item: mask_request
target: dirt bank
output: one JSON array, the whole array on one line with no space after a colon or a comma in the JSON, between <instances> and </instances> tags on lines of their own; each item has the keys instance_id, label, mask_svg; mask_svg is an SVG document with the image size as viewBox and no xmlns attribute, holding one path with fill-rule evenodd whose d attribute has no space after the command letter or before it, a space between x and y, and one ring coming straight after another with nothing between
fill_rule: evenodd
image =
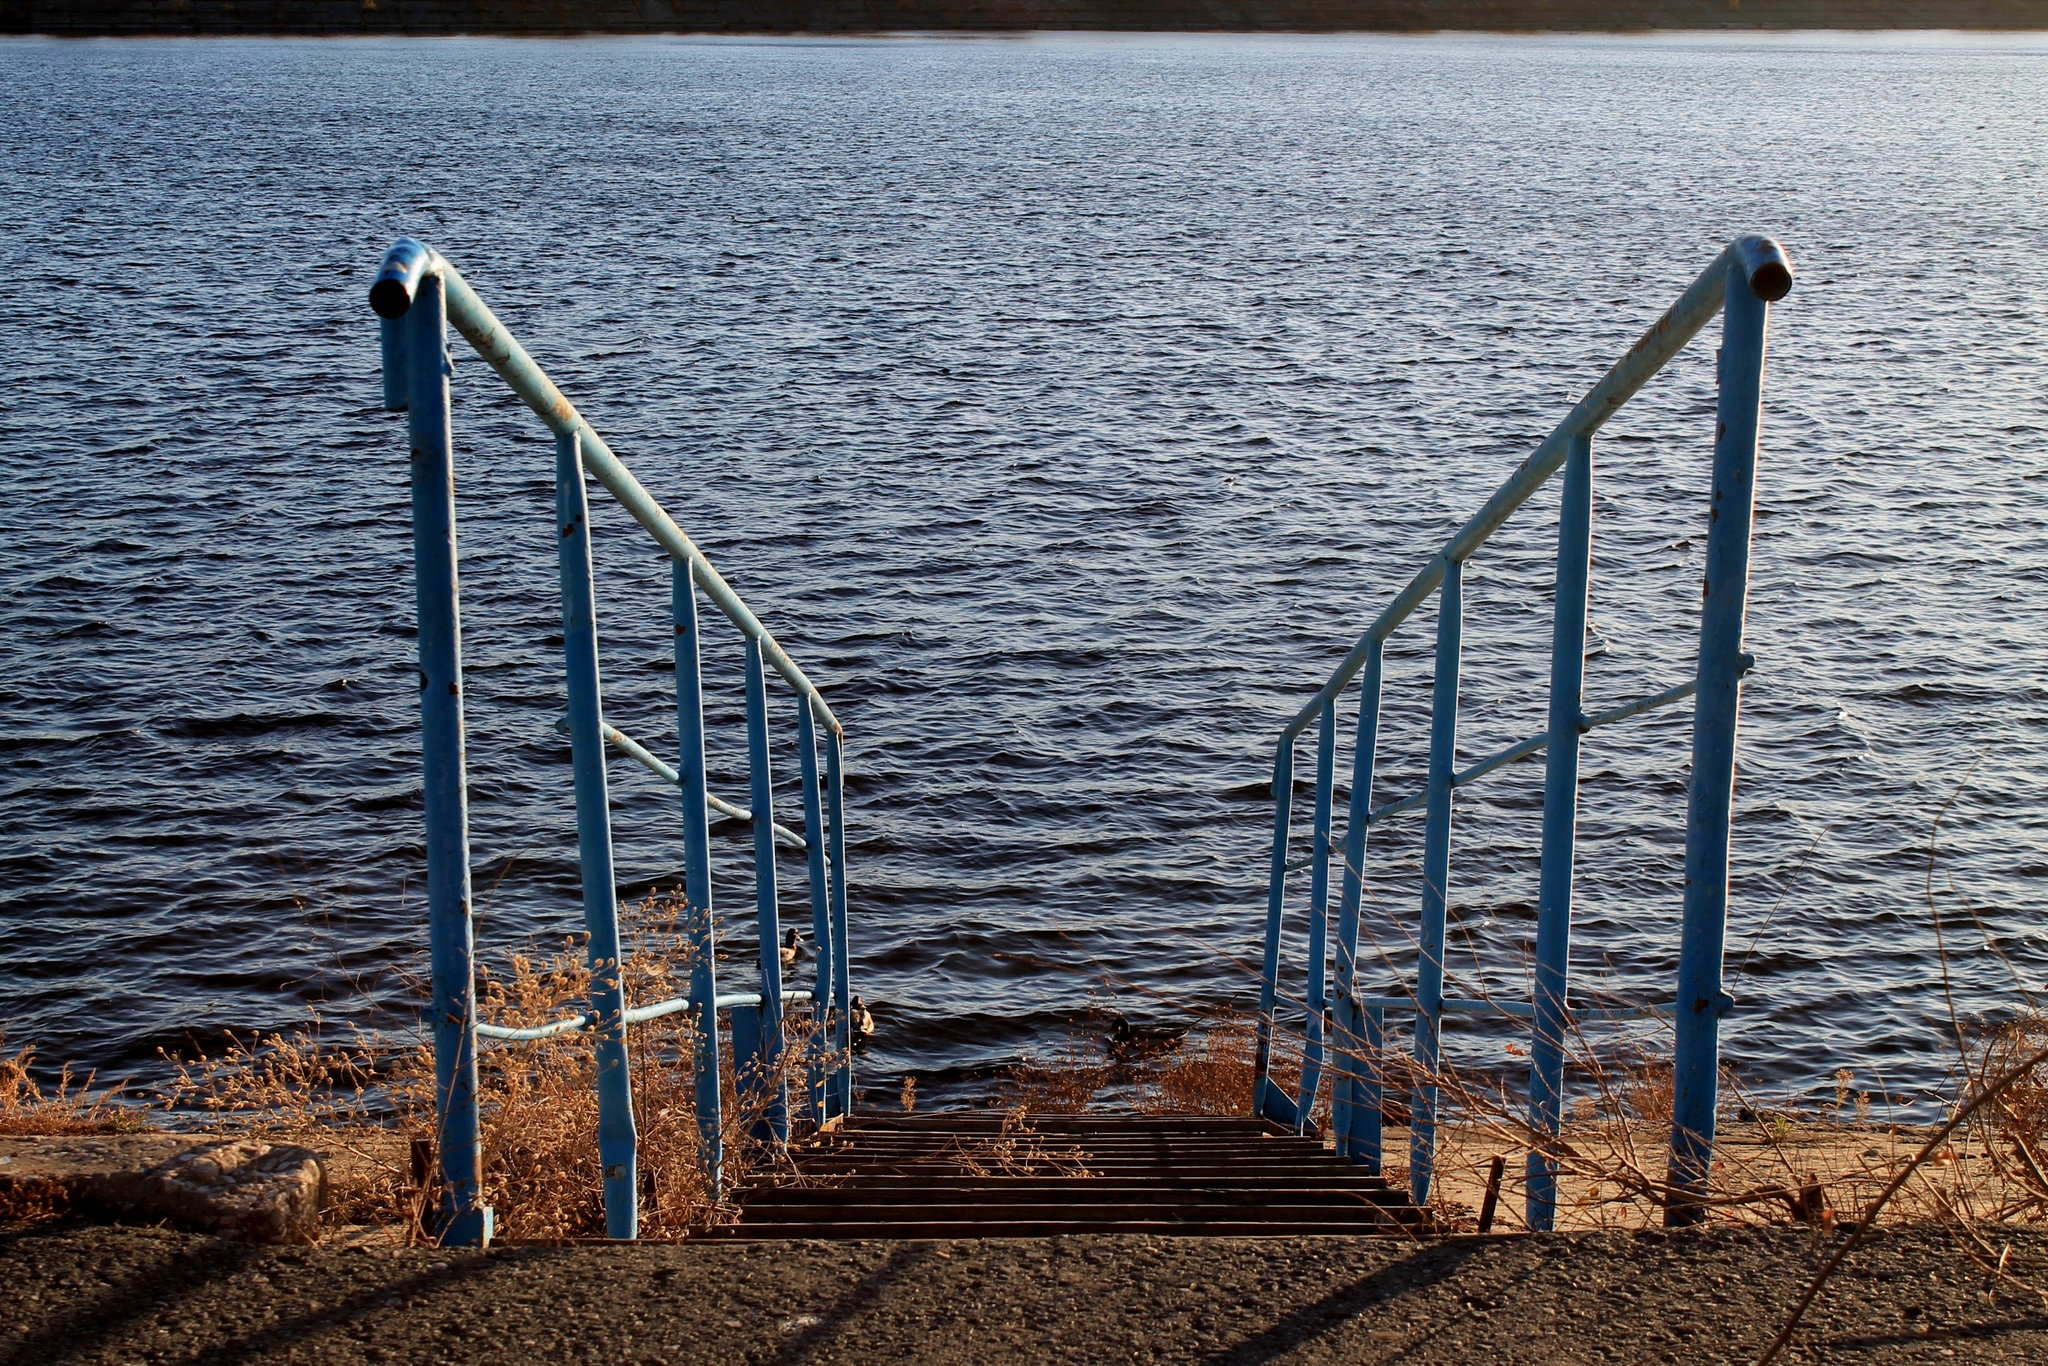
<instances>
[{"instance_id":1,"label":"dirt bank","mask_svg":"<svg viewBox=\"0 0 2048 1366\"><path fill-rule=\"evenodd\" d=\"M1803 1230L1751 1229L1693 1235L1589 1234L1409 1243L1387 1239L1158 1240L1104 1238L930 1243L529 1247L470 1253L334 1247L267 1249L150 1228L47 1228L0 1237L0 1359L10 1363L581 1362L606 1363L1181 1362L1626 1363L1752 1360L1813 1270L1815 1245ZM1812 1317L1802 1359L1857 1362L2048 1361L2048 1317L2040 1302L1990 1287L1939 1228L1890 1231L1853 1256ZM2048 1253L2048 1236L2015 1233L2022 1253Z\"/></svg>"},{"instance_id":2,"label":"dirt bank","mask_svg":"<svg viewBox=\"0 0 2048 1366\"><path fill-rule=\"evenodd\" d=\"M807 32L1089 30L1317 31L1755 29L1817 28L1842 29L1931 28L2034 29L2048 27L2048 0L567 0L117 0L0 0L0 32L62 34L215 34Z\"/></svg>"}]
</instances>

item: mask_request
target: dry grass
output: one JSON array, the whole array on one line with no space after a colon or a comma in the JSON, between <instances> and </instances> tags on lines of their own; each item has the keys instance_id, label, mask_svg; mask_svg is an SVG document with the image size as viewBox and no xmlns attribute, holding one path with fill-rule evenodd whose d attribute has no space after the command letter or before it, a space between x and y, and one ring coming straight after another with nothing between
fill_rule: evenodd
<instances>
[{"instance_id":1,"label":"dry grass","mask_svg":"<svg viewBox=\"0 0 2048 1366\"><path fill-rule=\"evenodd\" d=\"M416 1175L433 1167L433 1073L431 1049L422 1041L359 1037L338 1043L311 1030L230 1042L220 1053L178 1063L166 1104L185 1113L199 1112L216 1130L310 1143L331 1155L333 1224L381 1226L414 1241L435 1192ZM536 1041L485 1044L478 1066L483 1145L483 1191L503 1239L553 1241L604 1236L602 1177L596 1146L595 1058L587 1033L571 1032ZM637 1130L642 1237L677 1238L733 1215L711 1199L695 1104L694 1026L687 1012L627 1028ZM580 941L569 939L552 950L513 955L502 972L478 971L479 1014L491 1024L528 1028L584 1009L591 977ZM678 902L654 897L622 917L627 997L642 1002L681 995L691 969L690 948L677 931ZM763 1105L739 1103L729 1047L721 1065L724 1173L729 1186L775 1168L783 1159L747 1137ZM810 1040L807 1021L791 1020L781 1066L793 1096L801 1096Z\"/></svg>"},{"instance_id":2,"label":"dry grass","mask_svg":"<svg viewBox=\"0 0 2048 1366\"><path fill-rule=\"evenodd\" d=\"M1087 1111L1115 1080L1117 1070L1109 1058L1106 1042L1107 1027L1101 1011L1092 1009L1084 1020L1069 1026L1067 1034L1045 1058L1028 1056L1011 1068L1003 1089L1003 1103L1012 1113L1072 1114Z\"/></svg>"},{"instance_id":3,"label":"dry grass","mask_svg":"<svg viewBox=\"0 0 2048 1366\"><path fill-rule=\"evenodd\" d=\"M1251 1112L1256 1068L1257 1031L1253 1021L1227 1017L1198 1032L1193 1032L1176 1048L1145 1064L1137 1080L1137 1109L1146 1114L1243 1115ZM1294 1056L1292 1070L1298 1082L1300 1061Z\"/></svg>"},{"instance_id":4,"label":"dry grass","mask_svg":"<svg viewBox=\"0 0 2048 1366\"><path fill-rule=\"evenodd\" d=\"M53 1089L40 1087L33 1077L34 1046L27 1046L10 1055L0 1054L0 1136L58 1136L144 1132L151 1127L139 1104L123 1099L123 1086L94 1090L94 1074L80 1080L68 1064L62 1068Z\"/></svg>"}]
</instances>

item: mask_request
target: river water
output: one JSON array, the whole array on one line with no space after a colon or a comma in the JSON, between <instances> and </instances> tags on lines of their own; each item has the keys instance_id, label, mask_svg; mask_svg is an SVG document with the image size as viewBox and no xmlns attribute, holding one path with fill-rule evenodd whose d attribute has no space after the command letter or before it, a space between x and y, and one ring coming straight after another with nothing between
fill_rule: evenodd
<instances>
[{"instance_id":1,"label":"river water","mask_svg":"<svg viewBox=\"0 0 2048 1366\"><path fill-rule=\"evenodd\" d=\"M152 1081L157 1051L305 1019L387 1026L405 1015L425 942L403 420L381 411L368 283L384 245L410 232L446 251L824 687L847 727L854 973L883 1028L865 1071L885 1089L907 1068L961 1100L958 1070L1054 1047L1090 1001L1161 1019L1254 1001L1273 739L1375 612L1734 233L1781 237L1801 272L1772 322L1734 852L1727 1052L1755 1086L1804 1090L1842 1067L1900 1106L1943 1081L1947 1026L1936 912L1959 1013L2011 1012L2046 971L2048 431L2041 372L2048 311L2048 41L2038 37L1070 37L985 40L161 41L0 43L12 114L0 123L3 674L0 678L0 1008L9 1044ZM552 567L550 440L460 346L456 382L476 882L486 954L558 942L580 925ZM1694 654L1714 402L1710 332L1610 425L1600 441L1588 710L1683 680ZM1587 740L1574 968L1588 991L1655 1003L1673 991L1690 711L1682 705ZM1466 761L1543 728L1555 487L1469 566L1462 748ZM1453 990L1521 995L1533 927L1541 764L1523 763L1461 793L1453 867ZM674 731L665 562L614 505L595 507L609 719L664 750ZM1414 788L1424 767L1433 607L1414 617L1391 651L1378 801ZM623 761L612 767L621 875L634 893L681 877L673 794ZM1374 832L1368 933L1398 965L1418 912L1419 817ZM711 634L714 784L745 800L737 639ZM747 936L747 840L719 835L717 895L736 944ZM1457 1023L1453 1055L1512 1068L1510 1029ZM808 922L793 862L785 912Z\"/></svg>"}]
</instances>

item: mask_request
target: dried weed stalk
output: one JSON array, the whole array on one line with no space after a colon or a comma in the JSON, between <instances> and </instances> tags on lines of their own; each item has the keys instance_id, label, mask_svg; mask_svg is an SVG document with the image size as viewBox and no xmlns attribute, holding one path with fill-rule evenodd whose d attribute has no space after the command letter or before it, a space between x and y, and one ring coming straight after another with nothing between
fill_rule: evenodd
<instances>
[{"instance_id":1,"label":"dried weed stalk","mask_svg":"<svg viewBox=\"0 0 2048 1366\"><path fill-rule=\"evenodd\" d=\"M202 1113L217 1130L315 1142L334 1158L332 1222L395 1228L408 1240L419 1238L420 1214L432 1205L433 1073L431 1049L422 1041L360 1036L338 1043L309 1030L230 1042L220 1053L179 1063L165 1104L178 1111ZM496 1208L499 1237L509 1240L561 1241L604 1236L602 1177L596 1146L595 1059L588 1034L577 1030L537 1041L486 1043L478 1059L485 1201ZM696 1113L693 1017L686 1012L627 1028L637 1128L643 1238L673 1238L734 1216L711 1200ZM553 950L514 954L501 972L478 969L479 1016L493 1024L530 1028L586 1009L591 975L580 940L567 938ZM629 909L621 924L627 951L623 973L629 1000L648 1001L683 995L692 948L678 931L679 899L658 896ZM787 1162L779 1152L750 1138L768 1103L767 1091L740 1102L729 1045L721 1065L724 1173L732 1186ZM809 1021L792 1017L778 1066L799 1113L815 1059Z\"/></svg>"},{"instance_id":2,"label":"dried weed stalk","mask_svg":"<svg viewBox=\"0 0 2048 1366\"><path fill-rule=\"evenodd\" d=\"M21 1048L10 1055L0 1054L0 1136L57 1136L144 1132L150 1127L139 1107L122 1099L123 1086L94 1091L95 1074L79 1080L68 1063L61 1070L53 1088L46 1090L34 1080L33 1069L34 1045ZM4 1034L0 1034L0 1047L4 1047Z\"/></svg>"}]
</instances>

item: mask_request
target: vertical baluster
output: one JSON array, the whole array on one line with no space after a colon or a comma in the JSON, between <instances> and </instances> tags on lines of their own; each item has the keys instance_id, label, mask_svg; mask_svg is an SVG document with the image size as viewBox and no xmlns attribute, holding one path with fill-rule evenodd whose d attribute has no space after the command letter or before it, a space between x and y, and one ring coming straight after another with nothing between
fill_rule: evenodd
<instances>
[{"instance_id":1,"label":"vertical baluster","mask_svg":"<svg viewBox=\"0 0 2048 1366\"><path fill-rule=\"evenodd\" d=\"M685 855L685 913L683 931L691 956L690 998L696 1006L695 1107L700 1133L700 1148L712 1199L722 1194L722 1103L715 961L716 935L711 878L698 616L690 565L681 559L671 561L679 754L678 760Z\"/></svg>"},{"instance_id":2,"label":"vertical baluster","mask_svg":"<svg viewBox=\"0 0 2048 1366\"><path fill-rule=\"evenodd\" d=\"M1362 901L1362 878L1371 808L1370 798L1376 762L1376 738L1382 691L1383 641L1372 638L1362 679L1351 793L1349 802L1336 953L1336 1003L1339 1031L1337 1042L1342 1072L1333 1092L1333 1121L1339 1153L1355 1163L1365 1162L1359 1127L1364 1122L1363 1061L1364 1032L1357 1002L1356 957ZM1374 1175L1378 1170L1378 1138L1374 1138L1371 1162ZM1377 1136L1379 1106L1376 1099L1372 1107L1374 1132Z\"/></svg>"},{"instance_id":3,"label":"vertical baluster","mask_svg":"<svg viewBox=\"0 0 2048 1366\"><path fill-rule=\"evenodd\" d=\"M1729 270L1719 366L1718 420L1701 626L1685 867L1685 887L1676 1009L1675 1087L1670 1183L1678 1192L1705 1193L1709 1178L1718 1092L1718 1030L1720 1017L1734 1005L1723 989L1730 825L1741 680L1751 663L1743 647L1762 383L1767 343L1768 306L1752 289L1742 269ZM1699 1204L1680 1199L1667 1206L1667 1224L1682 1226L1705 1217Z\"/></svg>"},{"instance_id":4,"label":"vertical baluster","mask_svg":"<svg viewBox=\"0 0 2048 1366\"><path fill-rule=\"evenodd\" d=\"M1385 1078L1384 1069L1384 1007L1372 1006L1362 1010L1364 1030L1363 1065L1360 1072L1359 1101L1355 1114L1351 1161L1365 1167L1369 1175L1382 1175Z\"/></svg>"},{"instance_id":5,"label":"vertical baluster","mask_svg":"<svg viewBox=\"0 0 2048 1366\"><path fill-rule=\"evenodd\" d=\"M1571 439L1564 473L1556 567L1552 656L1531 1049L1530 1124L1537 1134L1557 1135L1561 1129L1563 1046L1568 1005L1568 963L1571 934L1577 793L1578 789L1593 492L1592 438L1584 434ZM1534 1146L1527 1157L1527 1223L1532 1230L1547 1231L1554 1225L1555 1157Z\"/></svg>"},{"instance_id":6,"label":"vertical baluster","mask_svg":"<svg viewBox=\"0 0 2048 1366\"><path fill-rule=\"evenodd\" d=\"M492 1211L481 1204L471 883L470 878L455 508L444 280L437 271L421 279L412 305L402 320L409 409L410 463L422 724L423 790L427 850L430 949L439 1155L443 1188L438 1235L445 1245L486 1246L492 1231Z\"/></svg>"},{"instance_id":7,"label":"vertical baluster","mask_svg":"<svg viewBox=\"0 0 2048 1366\"><path fill-rule=\"evenodd\" d=\"M1296 1130L1305 1133L1310 1125L1323 1062L1325 1035L1328 884L1328 871L1333 800L1336 717L1335 701L1325 701L1319 721L1317 756L1317 776L1312 849L1305 1052L1296 1108Z\"/></svg>"},{"instance_id":8,"label":"vertical baluster","mask_svg":"<svg viewBox=\"0 0 2048 1366\"><path fill-rule=\"evenodd\" d=\"M813 1023L805 1109L820 1125L827 1117L824 1101L828 1044L824 1031L830 1005L833 976L833 949L815 721L808 698L798 698L798 730L807 853L808 886L812 913L812 941L817 960L812 997L811 1015Z\"/></svg>"},{"instance_id":9,"label":"vertical baluster","mask_svg":"<svg viewBox=\"0 0 2048 1366\"><path fill-rule=\"evenodd\" d=\"M1270 1073L1278 979L1279 955L1291 817L1294 749L1292 736L1283 739L1276 752L1272 790L1275 808L1268 910L1263 951L1253 1105L1253 1115L1273 1117L1281 1122L1292 1122L1291 1105L1271 1080Z\"/></svg>"},{"instance_id":10,"label":"vertical baluster","mask_svg":"<svg viewBox=\"0 0 2048 1366\"><path fill-rule=\"evenodd\" d=\"M755 1137L779 1144L788 1139L786 1089L781 1076L783 1020L772 779L764 668L759 640L749 636L746 642L746 695L755 859L756 914L761 986L761 1050L755 1087L767 1087L764 1112L754 1128Z\"/></svg>"},{"instance_id":11,"label":"vertical baluster","mask_svg":"<svg viewBox=\"0 0 2048 1366\"><path fill-rule=\"evenodd\" d=\"M1437 1087L1433 1080L1439 1065L1445 945L1462 627L1462 562L1448 562L1440 590L1423 862L1423 888L1416 998L1415 1050L1423 1080L1414 1093L1411 1129L1411 1194L1416 1205L1426 1205L1433 1173Z\"/></svg>"},{"instance_id":12,"label":"vertical baluster","mask_svg":"<svg viewBox=\"0 0 2048 1366\"><path fill-rule=\"evenodd\" d=\"M834 1045L841 1062L834 1090L836 1113L850 1116L852 1104L850 953L847 922L846 863L842 775L842 734L835 724L826 734L826 814L829 824L828 871L834 975L834 997L839 1007Z\"/></svg>"},{"instance_id":13,"label":"vertical baluster","mask_svg":"<svg viewBox=\"0 0 2048 1366\"><path fill-rule=\"evenodd\" d=\"M596 631L587 495L580 456L580 437L574 433L556 436L558 568L562 610L566 683L573 762L582 897L591 978L589 996L597 1074L598 1134L608 1238L637 1238L637 1147L624 1016L626 1007L603 737L601 676Z\"/></svg>"}]
</instances>

